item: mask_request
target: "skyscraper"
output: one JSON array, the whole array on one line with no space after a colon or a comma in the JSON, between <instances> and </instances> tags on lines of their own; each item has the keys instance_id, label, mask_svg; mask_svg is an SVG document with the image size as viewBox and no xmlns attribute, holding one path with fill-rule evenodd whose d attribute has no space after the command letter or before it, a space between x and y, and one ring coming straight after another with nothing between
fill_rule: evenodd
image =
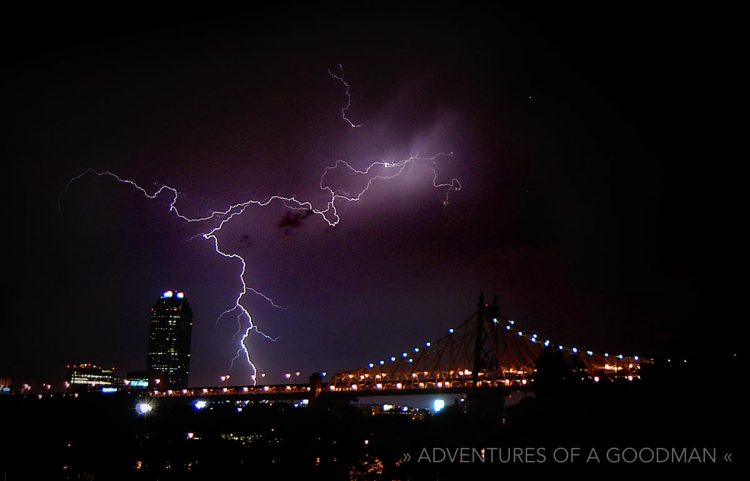
<instances>
[{"instance_id":1,"label":"skyscraper","mask_svg":"<svg viewBox=\"0 0 750 481\"><path fill-rule=\"evenodd\" d=\"M150 311L147 362L147 367L149 375L149 382L152 388L161 389L187 388L190 359L191 336L192 322L192 311L183 292L179 291L168 290L162 294Z\"/></svg>"}]
</instances>

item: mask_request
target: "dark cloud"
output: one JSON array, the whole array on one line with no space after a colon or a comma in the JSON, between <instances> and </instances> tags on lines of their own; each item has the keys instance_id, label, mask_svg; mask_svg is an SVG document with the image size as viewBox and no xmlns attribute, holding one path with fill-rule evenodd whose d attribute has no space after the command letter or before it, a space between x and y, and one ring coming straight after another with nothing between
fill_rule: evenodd
<instances>
[{"instance_id":1,"label":"dark cloud","mask_svg":"<svg viewBox=\"0 0 750 481\"><path fill-rule=\"evenodd\" d=\"M277 224L278 228L282 230L285 235L287 235L291 233L293 229L298 229L302 226L304 221L313 214L313 211L308 209L302 212L296 211L287 211L285 214Z\"/></svg>"}]
</instances>

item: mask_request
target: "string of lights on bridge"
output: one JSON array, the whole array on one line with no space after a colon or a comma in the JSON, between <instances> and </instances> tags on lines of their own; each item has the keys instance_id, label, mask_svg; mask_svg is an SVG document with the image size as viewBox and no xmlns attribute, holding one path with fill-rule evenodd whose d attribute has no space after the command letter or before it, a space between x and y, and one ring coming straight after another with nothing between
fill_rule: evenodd
<instances>
[{"instance_id":1,"label":"string of lights on bridge","mask_svg":"<svg viewBox=\"0 0 750 481\"><path fill-rule=\"evenodd\" d=\"M516 335L529 341L532 343L541 345L545 348L556 347L558 351L568 353L574 355L586 355L591 357L598 353L588 349L580 349L577 347L567 347L561 344L555 344L550 340L535 333L528 334L519 329L515 325L515 321L509 319L502 328L509 332L516 333ZM434 343L430 341L425 341L422 348L415 346L409 351L405 351L398 355L393 355L385 359L381 359L377 361L368 363L367 368L371 369L383 366L389 361L393 363L401 359L406 359L409 364L414 362L412 355L419 353L421 349L430 349ZM627 356L620 354L612 355L607 352L602 353L604 358L614 358L620 361L629 360L638 363L643 360L648 361L652 360L637 355ZM453 335L455 332L455 328L448 328L448 335ZM493 318L493 323L497 325L502 323L498 318Z\"/></svg>"}]
</instances>

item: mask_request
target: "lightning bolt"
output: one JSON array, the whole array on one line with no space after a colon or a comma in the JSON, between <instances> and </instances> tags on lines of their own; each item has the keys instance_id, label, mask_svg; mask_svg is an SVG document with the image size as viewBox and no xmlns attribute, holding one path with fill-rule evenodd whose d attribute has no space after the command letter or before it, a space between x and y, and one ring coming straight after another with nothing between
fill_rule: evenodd
<instances>
[{"instance_id":1,"label":"lightning bolt","mask_svg":"<svg viewBox=\"0 0 750 481\"><path fill-rule=\"evenodd\" d=\"M356 168L346 161L340 160L324 168L319 180L319 189L327 194L323 208L315 207L311 201L298 199L294 196L273 195L262 200L252 199L232 205L223 210L210 210L207 216L193 217L183 214L177 205L181 193L176 188L166 185L159 185L151 192L134 181L107 170L100 171L90 168L71 178L63 188L58 199L58 210L62 212L62 198L73 184L88 175L111 178L117 182L132 187L150 200L165 195L169 200L168 212L187 223L207 226L203 232L190 239L201 238L212 243L214 251L221 257L239 262L241 268L239 278L241 288L232 306L218 316L216 323L226 315L237 313L238 330L233 337L235 339L245 326L237 351L230 364L230 370L238 358L244 357L251 370L251 380L255 385L258 371L248 348L248 338L253 332L271 341L278 340L259 329L250 313L243 305L243 301L248 293L258 296L277 308L283 308L270 297L246 283L247 262L241 255L227 252L221 248L218 235L226 224L244 213L249 206L266 207L275 202L282 203L286 208L307 211L320 218L331 227L337 226L341 220L337 208L337 203L344 202L357 203L377 180L392 180L412 168L422 168L431 172L433 187L444 191L441 201L448 206L450 192L462 190L458 179L454 178L447 182L438 182L436 167L438 158L452 156L453 152L441 152L429 157L416 154L394 162L384 160L373 162L363 169ZM354 193L337 190L328 183L327 176L338 169L344 169L346 173L366 179L362 188ZM328 70L330 74L341 81L347 88L347 97L349 87L342 77L334 74ZM350 102L342 111L342 115L353 127L357 127L346 118L345 114Z\"/></svg>"},{"instance_id":2,"label":"lightning bolt","mask_svg":"<svg viewBox=\"0 0 750 481\"><path fill-rule=\"evenodd\" d=\"M344 76L344 70L342 64L338 64L340 75L335 74L329 67L328 71L329 75L335 79L341 82L345 87L345 94L347 97L347 102L345 106L340 110L341 112L342 119L348 123L352 128L357 128L362 126L362 124L354 124L347 116L347 112L351 105L352 98L350 92L350 85L345 81Z\"/></svg>"}]
</instances>

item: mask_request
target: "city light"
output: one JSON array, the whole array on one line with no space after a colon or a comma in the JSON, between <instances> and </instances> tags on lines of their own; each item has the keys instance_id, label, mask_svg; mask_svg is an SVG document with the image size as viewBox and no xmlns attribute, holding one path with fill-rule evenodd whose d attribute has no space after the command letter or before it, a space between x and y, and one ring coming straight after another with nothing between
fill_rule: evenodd
<instances>
[{"instance_id":1,"label":"city light","mask_svg":"<svg viewBox=\"0 0 750 481\"><path fill-rule=\"evenodd\" d=\"M207 405L207 402L203 400L198 400L193 404L195 410L200 410L204 409Z\"/></svg>"},{"instance_id":2,"label":"city light","mask_svg":"<svg viewBox=\"0 0 750 481\"><path fill-rule=\"evenodd\" d=\"M136 405L136 409L137 413L145 416L146 414L150 413L153 409L153 408L149 403L145 402L141 402Z\"/></svg>"},{"instance_id":3,"label":"city light","mask_svg":"<svg viewBox=\"0 0 750 481\"><path fill-rule=\"evenodd\" d=\"M435 413L439 412L444 409L445 405L445 401L441 399L435 399L433 403L433 410Z\"/></svg>"},{"instance_id":4,"label":"city light","mask_svg":"<svg viewBox=\"0 0 750 481\"><path fill-rule=\"evenodd\" d=\"M163 293L161 297L164 298L172 298L174 294L173 291L169 290Z\"/></svg>"}]
</instances>

